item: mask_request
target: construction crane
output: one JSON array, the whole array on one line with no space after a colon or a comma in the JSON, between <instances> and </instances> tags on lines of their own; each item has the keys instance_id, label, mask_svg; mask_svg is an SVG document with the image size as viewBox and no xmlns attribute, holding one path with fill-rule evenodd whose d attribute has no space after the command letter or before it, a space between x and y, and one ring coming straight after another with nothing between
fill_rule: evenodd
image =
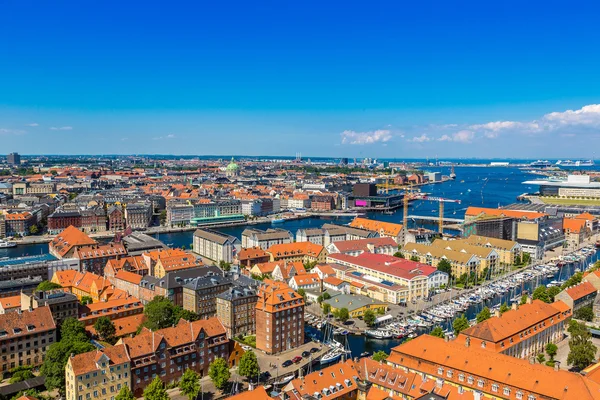
<instances>
[{"instance_id":1,"label":"construction crane","mask_svg":"<svg viewBox=\"0 0 600 400\"><path fill-rule=\"evenodd\" d=\"M439 197L429 196L423 196L418 198L420 200L435 201L439 202L439 220L438 224L439 224L438 230L443 236L444 209L444 203L456 203L460 204L461 200L448 199ZM408 219L408 202L409 198L408 193L405 193L404 202L404 225L406 230Z\"/></svg>"}]
</instances>

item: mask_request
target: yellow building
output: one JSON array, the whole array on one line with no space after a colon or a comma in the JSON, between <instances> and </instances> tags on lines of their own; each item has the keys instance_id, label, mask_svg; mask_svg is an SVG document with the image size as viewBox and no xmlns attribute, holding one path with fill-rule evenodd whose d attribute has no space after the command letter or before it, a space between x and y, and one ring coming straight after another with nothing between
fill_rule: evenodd
<instances>
[{"instance_id":1,"label":"yellow building","mask_svg":"<svg viewBox=\"0 0 600 400\"><path fill-rule=\"evenodd\" d=\"M472 235L467 238L458 240L476 246L488 247L494 249L498 254L500 263L507 265L514 265L517 260L521 258L522 252L521 246L516 241L493 238L476 235Z\"/></svg>"},{"instance_id":2,"label":"yellow building","mask_svg":"<svg viewBox=\"0 0 600 400\"><path fill-rule=\"evenodd\" d=\"M365 311L370 310L374 311L376 313L385 313L387 310L387 305L385 302L376 300L365 296L355 295L339 294L327 300L324 300L323 303L330 304L332 312L338 311L345 307L349 311L350 318L356 318L364 315Z\"/></svg>"},{"instance_id":3,"label":"yellow building","mask_svg":"<svg viewBox=\"0 0 600 400\"><path fill-rule=\"evenodd\" d=\"M495 250L489 247L477 246L467 243L461 240L438 240L433 241L432 246L436 246L448 250L458 251L458 252L475 255L479 260L479 273L487 269L491 271L497 271L499 264L499 255Z\"/></svg>"},{"instance_id":4,"label":"yellow building","mask_svg":"<svg viewBox=\"0 0 600 400\"><path fill-rule=\"evenodd\" d=\"M441 247L429 245L412 243L407 243L403 249L403 253L406 258L411 258L415 257L422 263L437 267L440 261L445 260L451 264L452 270L452 276L457 277L467 274L476 273L480 271L480 260L476 255L447 249Z\"/></svg>"},{"instance_id":5,"label":"yellow building","mask_svg":"<svg viewBox=\"0 0 600 400\"><path fill-rule=\"evenodd\" d=\"M131 364L125 345L122 344L69 357L65 370L66 400L110 400L116 397L122 387L130 387L131 377Z\"/></svg>"},{"instance_id":6,"label":"yellow building","mask_svg":"<svg viewBox=\"0 0 600 400\"><path fill-rule=\"evenodd\" d=\"M309 242L297 242L293 243L275 244L265 251L270 255L270 261L282 261L295 262L299 261L303 263L315 262L320 263L324 263L327 256L327 252L323 246Z\"/></svg>"}]
</instances>

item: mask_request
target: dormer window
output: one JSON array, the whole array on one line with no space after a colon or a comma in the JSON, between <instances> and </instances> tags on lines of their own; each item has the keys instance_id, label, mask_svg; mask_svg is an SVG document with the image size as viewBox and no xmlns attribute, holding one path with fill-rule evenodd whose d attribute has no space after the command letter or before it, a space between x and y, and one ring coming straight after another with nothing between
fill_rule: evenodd
<instances>
[{"instance_id":1,"label":"dormer window","mask_svg":"<svg viewBox=\"0 0 600 400\"><path fill-rule=\"evenodd\" d=\"M23 331L19 328L13 328L14 335L15 334L19 334Z\"/></svg>"},{"instance_id":2,"label":"dormer window","mask_svg":"<svg viewBox=\"0 0 600 400\"><path fill-rule=\"evenodd\" d=\"M34 330L35 330L35 325L31 324L28 324L27 326L27 330L30 332Z\"/></svg>"}]
</instances>

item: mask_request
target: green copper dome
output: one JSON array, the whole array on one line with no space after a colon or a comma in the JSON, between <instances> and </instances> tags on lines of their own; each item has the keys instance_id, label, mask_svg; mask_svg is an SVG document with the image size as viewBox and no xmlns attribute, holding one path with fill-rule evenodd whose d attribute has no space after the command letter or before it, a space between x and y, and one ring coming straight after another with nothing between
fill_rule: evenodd
<instances>
[{"instance_id":1,"label":"green copper dome","mask_svg":"<svg viewBox=\"0 0 600 400\"><path fill-rule=\"evenodd\" d=\"M226 171L230 172L234 172L238 171L239 167L234 161L233 156L230 163L226 168Z\"/></svg>"}]
</instances>

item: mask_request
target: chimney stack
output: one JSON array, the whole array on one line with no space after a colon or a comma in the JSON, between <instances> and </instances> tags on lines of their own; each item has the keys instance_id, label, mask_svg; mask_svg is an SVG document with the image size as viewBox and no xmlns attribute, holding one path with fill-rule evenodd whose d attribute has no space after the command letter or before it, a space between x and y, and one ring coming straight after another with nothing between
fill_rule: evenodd
<instances>
[{"instance_id":1,"label":"chimney stack","mask_svg":"<svg viewBox=\"0 0 600 400\"><path fill-rule=\"evenodd\" d=\"M511 305L512 310L517 310L519 305L517 302L512 303L512 307Z\"/></svg>"}]
</instances>

